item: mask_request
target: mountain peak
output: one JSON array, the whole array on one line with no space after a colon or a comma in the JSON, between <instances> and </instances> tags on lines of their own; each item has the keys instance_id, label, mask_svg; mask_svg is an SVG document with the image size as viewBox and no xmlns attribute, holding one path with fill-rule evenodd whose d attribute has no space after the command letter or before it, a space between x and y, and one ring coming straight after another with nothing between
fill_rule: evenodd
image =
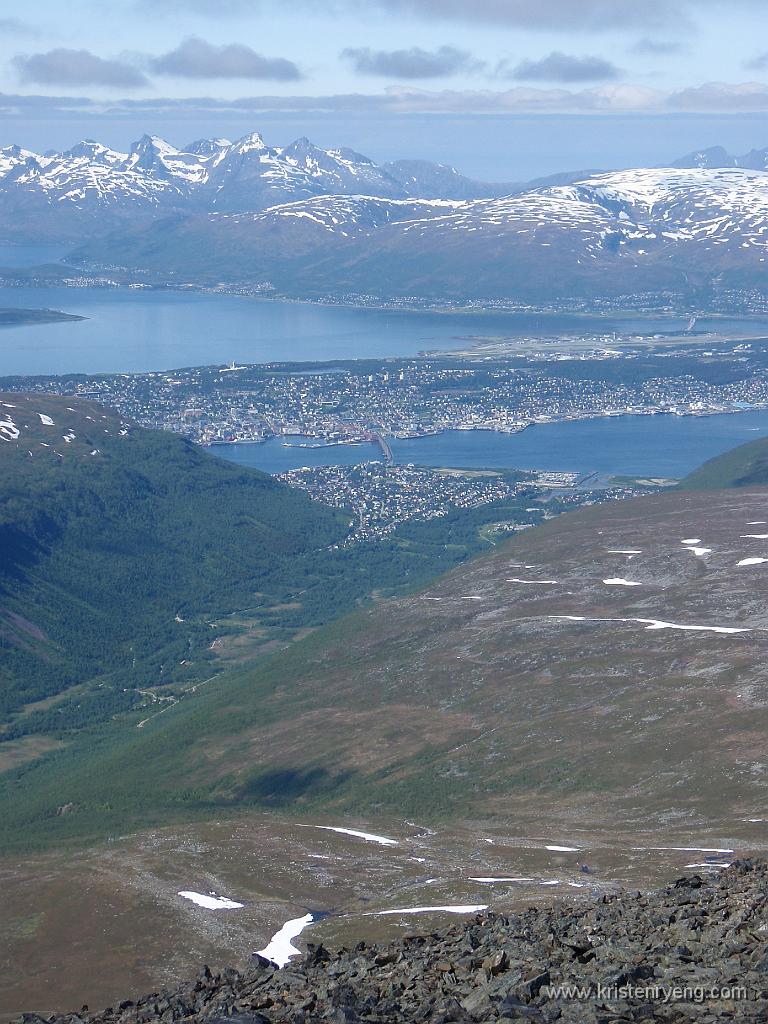
<instances>
[{"instance_id":1,"label":"mountain peak","mask_svg":"<svg viewBox=\"0 0 768 1024\"><path fill-rule=\"evenodd\" d=\"M101 162L113 163L127 159L127 154L118 152L92 139L85 139L77 143L63 154L64 157L85 158L92 159Z\"/></svg>"},{"instance_id":2,"label":"mountain peak","mask_svg":"<svg viewBox=\"0 0 768 1024\"><path fill-rule=\"evenodd\" d=\"M139 152L143 153L152 150L161 154L176 154L180 151L169 144L167 141L156 135L143 134L140 139L132 144L131 148L131 152Z\"/></svg>"},{"instance_id":3,"label":"mountain peak","mask_svg":"<svg viewBox=\"0 0 768 1024\"><path fill-rule=\"evenodd\" d=\"M267 148L262 136L258 131L254 131L238 139L231 147L234 152L241 154L252 151L261 151Z\"/></svg>"},{"instance_id":4,"label":"mountain peak","mask_svg":"<svg viewBox=\"0 0 768 1024\"><path fill-rule=\"evenodd\" d=\"M210 156L219 152L232 146L232 142L228 139L224 138L209 138L196 140L183 147L183 152L190 153L201 156Z\"/></svg>"}]
</instances>

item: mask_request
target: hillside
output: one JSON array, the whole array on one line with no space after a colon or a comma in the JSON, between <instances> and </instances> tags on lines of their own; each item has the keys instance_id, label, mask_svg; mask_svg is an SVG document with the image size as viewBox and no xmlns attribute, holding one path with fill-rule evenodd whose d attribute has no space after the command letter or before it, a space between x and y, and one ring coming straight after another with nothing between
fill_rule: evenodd
<instances>
[{"instance_id":1,"label":"hillside","mask_svg":"<svg viewBox=\"0 0 768 1024\"><path fill-rule=\"evenodd\" d=\"M217 458L173 434L141 429L93 403L41 394L0 394L0 469L4 480L0 517L0 771L72 739L78 732L134 710L138 719L164 714L224 671L280 649L288 642L372 599L423 584L487 545L480 532L486 522L525 516L526 493L476 510L457 511L436 523L402 524L388 539L338 547L349 534L350 515L318 503L266 475Z\"/></svg>"},{"instance_id":2,"label":"hillside","mask_svg":"<svg viewBox=\"0 0 768 1024\"><path fill-rule=\"evenodd\" d=\"M506 914L477 914L458 926L407 936L387 945L365 944L331 953L319 944L285 970L277 970L267 959L255 956L247 967L213 973L206 967L181 986L141 998L130 998L103 1012L81 1011L77 1018L85 1024L150 1024L182 1020L195 1024L233 1019L251 1024L342 1022L349 1024L512 1022L595 1024L611 1021L764 1021L768 1008L768 949L763 910L768 873L765 862L737 862L717 877L688 873L662 889L646 893L630 892ZM71 1015L57 1014L46 1018L50 1024L70 1024ZM26 1024L41 1024L44 1017L25 1015Z\"/></svg>"},{"instance_id":3,"label":"hillside","mask_svg":"<svg viewBox=\"0 0 768 1024\"><path fill-rule=\"evenodd\" d=\"M314 298L363 295L389 299L413 296L434 300L505 299L531 303L623 298L634 303L643 294L667 305L672 294L697 303L699 308L735 301L733 293L762 292L764 281L765 226L768 215L768 171L737 168L640 169L588 176L572 184L543 187L500 198L463 200L435 198L418 200L354 195L313 197L275 205L255 213L209 213L164 220L84 244L70 258L88 268L102 268L142 280L211 284L224 281L243 287L258 285L277 295Z\"/></svg>"},{"instance_id":4,"label":"hillside","mask_svg":"<svg viewBox=\"0 0 768 1024\"><path fill-rule=\"evenodd\" d=\"M258 667L227 676L140 730L105 733L98 744L66 751L7 779L0 789L4 842L48 843L143 821L159 822L257 809L325 811L448 820L525 814L535 807L539 819L579 828L603 827L618 819L627 827L673 820L703 827L762 813L767 793L764 775L754 770L767 715L761 685L766 629L766 546L756 522L765 520L768 491L745 487L736 492L675 492L569 513L456 570L428 590L338 622ZM70 801L75 809L64 818L51 819L54 808Z\"/></svg>"},{"instance_id":5,"label":"hillside","mask_svg":"<svg viewBox=\"0 0 768 1024\"><path fill-rule=\"evenodd\" d=\"M205 454L179 438L138 428L90 402L42 395L0 395L0 470L3 480L0 521L0 713L3 738L82 725L138 703L141 688L187 683L210 675L211 641L227 629L212 632L211 621L249 605L266 613L295 589L296 565L303 565L302 587L318 584L312 568L318 550L346 534L347 517L318 505L257 472L246 471Z\"/></svg>"},{"instance_id":6,"label":"hillside","mask_svg":"<svg viewBox=\"0 0 768 1024\"><path fill-rule=\"evenodd\" d=\"M736 856L766 852L764 741L768 718L763 682L768 618L768 487L675 492L578 510L523 533L418 592L389 599L329 625L270 658L230 665L165 709L136 710L66 737L67 746L0 774L0 869L6 926L0 949L0 1006L50 1012L87 1001L93 1007L178 983L203 963L233 962L290 923L314 918L303 939L352 946L361 939L378 942L444 927L446 914L486 905L505 914L559 896L595 893L609 905L619 883L642 890L690 868L715 873ZM370 588L383 563L336 563L336 590L361 594L360 575ZM189 893L224 895L242 907L221 914L189 901ZM92 969L94 950L100 950L98 977Z\"/></svg>"},{"instance_id":7,"label":"hillside","mask_svg":"<svg viewBox=\"0 0 768 1024\"><path fill-rule=\"evenodd\" d=\"M708 461L681 482L680 487L687 490L707 490L751 486L768 485L768 439L760 438L729 451Z\"/></svg>"}]
</instances>

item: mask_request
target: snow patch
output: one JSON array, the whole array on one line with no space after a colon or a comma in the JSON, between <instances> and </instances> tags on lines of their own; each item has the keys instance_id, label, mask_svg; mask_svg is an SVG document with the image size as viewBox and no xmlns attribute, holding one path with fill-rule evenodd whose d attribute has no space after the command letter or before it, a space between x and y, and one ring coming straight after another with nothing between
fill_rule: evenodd
<instances>
[{"instance_id":1,"label":"snow patch","mask_svg":"<svg viewBox=\"0 0 768 1024\"><path fill-rule=\"evenodd\" d=\"M7 441L12 441L19 438L20 432L14 421L9 417L5 418L0 418L0 438L1 438Z\"/></svg>"},{"instance_id":2,"label":"snow patch","mask_svg":"<svg viewBox=\"0 0 768 1024\"><path fill-rule=\"evenodd\" d=\"M260 950L256 951L257 954L271 961L281 968L285 966L293 957L300 955L301 951L293 945L291 940L295 938L310 924L314 921L313 915L309 913L302 917L290 920L272 937L267 946Z\"/></svg>"},{"instance_id":3,"label":"snow patch","mask_svg":"<svg viewBox=\"0 0 768 1024\"><path fill-rule=\"evenodd\" d=\"M382 845L388 846L399 845L398 841L382 836L348 828L316 825L317 826L301 826L304 827L313 827L359 838Z\"/></svg>"},{"instance_id":4,"label":"snow patch","mask_svg":"<svg viewBox=\"0 0 768 1024\"><path fill-rule=\"evenodd\" d=\"M524 877L470 877L469 880L475 882L487 884L498 883L532 883L537 881L536 879Z\"/></svg>"},{"instance_id":5,"label":"snow patch","mask_svg":"<svg viewBox=\"0 0 768 1024\"><path fill-rule=\"evenodd\" d=\"M688 869L693 868L701 868L713 870L721 870L730 866L730 862L696 862L684 865L684 867Z\"/></svg>"},{"instance_id":6,"label":"snow patch","mask_svg":"<svg viewBox=\"0 0 768 1024\"><path fill-rule=\"evenodd\" d=\"M722 634L733 634L749 632L752 630L744 627L733 627L698 625L678 624L661 620L641 618L634 618L592 617L569 615L554 615L547 618L575 621L622 622L643 624L647 630L661 630L666 629L690 631L712 632Z\"/></svg>"},{"instance_id":7,"label":"snow patch","mask_svg":"<svg viewBox=\"0 0 768 1024\"><path fill-rule=\"evenodd\" d=\"M481 912L488 909L488 904L483 905L446 905L426 907L415 907L403 908L369 913L362 916L384 916L402 914L414 914L438 912L444 912L458 914L469 914Z\"/></svg>"},{"instance_id":8,"label":"snow patch","mask_svg":"<svg viewBox=\"0 0 768 1024\"><path fill-rule=\"evenodd\" d=\"M559 581L551 580L527 580L519 578L508 578L506 582L523 584L528 585L554 585L559 583Z\"/></svg>"},{"instance_id":9,"label":"snow patch","mask_svg":"<svg viewBox=\"0 0 768 1024\"><path fill-rule=\"evenodd\" d=\"M178 895L204 908L213 910L222 909L239 909L245 906L243 904L224 897L217 896L215 893L203 894L193 891L179 891Z\"/></svg>"}]
</instances>

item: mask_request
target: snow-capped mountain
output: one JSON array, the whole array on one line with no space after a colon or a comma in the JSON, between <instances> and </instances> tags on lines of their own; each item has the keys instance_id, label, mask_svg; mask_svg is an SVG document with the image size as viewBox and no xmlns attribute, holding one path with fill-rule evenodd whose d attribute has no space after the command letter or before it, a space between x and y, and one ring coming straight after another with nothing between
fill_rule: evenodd
<instances>
[{"instance_id":1,"label":"snow-capped mountain","mask_svg":"<svg viewBox=\"0 0 768 1024\"><path fill-rule=\"evenodd\" d=\"M234 141L218 138L198 140L180 149L155 136L143 136L124 153L87 140L62 153L35 154L15 146L0 149L0 240L45 239L78 242L70 259L75 264L176 281L238 283L269 282L277 293L308 295L355 293L394 296L509 298L538 301L545 297L677 292L712 288L768 291L765 278L768 243L768 150L757 150L737 159L718 147L689 155L670 167L560 175L528 186L482 184L451 168L416 160L380 165L348 148L322 149L303 137L284 147L270 147L257 131Z\"/></svg>"},{"instance_id":2,"label":"snow-capped mountain","mask_svg":"<svg viewBox=\"0 0 768 1024\"><path fill-rule=\"evenodd\" d=\"M609 296L729 288L768 290L768 171L731 168L636 169L589 176L572 184L545 187L501 198L475 200L391 199L357 195L313 197L248 214L215 212L168 223L85 247L77 257L92 265L110 265L172 279L248 283L269 280L279 294L308 295L363 293L387 298L405 295L445 298L515 298L526 302L566 296Z\"/></svg>"},{"instance_id":3,"label":"snow-capped mountain","mask_svg":"<svg viewBox=\"0 0 768 1024\"><path fill-rule=\"evenodd\" d=\"M49 240L78 241L127 225L134 226L165 216L198 213L206 211L253 212L275 205L317 196L355 194L397 199L422 196L428 180L439 198L447 190L452 198L504 193L515 185L488 186L464 177L453 168L424 162L418 177L398 174L349 149L321 149L303 137L285 147L269 147L256 131L234 142L224 139L203 139L180 149L155 136L144 135L125 154L89 140L63 152L39 155L12 145L0 150L0 239L19 240L44 233Z\"/></svg>"}]
</instances>

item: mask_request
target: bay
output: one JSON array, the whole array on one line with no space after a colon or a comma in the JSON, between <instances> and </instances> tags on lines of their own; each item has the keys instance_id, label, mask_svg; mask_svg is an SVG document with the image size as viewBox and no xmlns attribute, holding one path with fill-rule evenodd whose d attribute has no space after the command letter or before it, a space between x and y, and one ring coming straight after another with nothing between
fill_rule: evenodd
<instances>
[{"instance_id":1,"label":"bay","mask_svg":"<svg viewBox=\"0 0 768 1024\"><path fill-rule=\"evenodd\" d=\"M686 325L686 317L647 319L555 315L411 312L267 301L247 297L184 292L97 288L0 288L0 307L49 308L88 318L82 321L22 325L0 331L0 376L81 373L145 372L211 364L338 360L414 356L426 349L466 349L468 336L525 336L638 331L678 331ZM702 321L700 330L716 324L726 331L730 326L768 333L768 321ZM15 258L0 246L0 265Z\"/></svg>"},{"instance_id":2,"label":"bay","mask_svg":"<svg viewBox=\"0 0 768 1024\"><path fill-rule=\"evenodd\" d=\"M742 443L768 435L768 409L700 417L667 415L610 417L536 425L514 435L483 431L447 431L442 434L412 439L390 439L395 463L458 468L511 468L637 476L682 477L708 459ZM304 466L348 465L382 458L378 446L370 444L303 448L283 446L285 439L275 438L263 443L214 446L211 451L223 458L273 474ZM300 438L290 438L288 443L295 444Z\"/></svg>"}]
</instances>

